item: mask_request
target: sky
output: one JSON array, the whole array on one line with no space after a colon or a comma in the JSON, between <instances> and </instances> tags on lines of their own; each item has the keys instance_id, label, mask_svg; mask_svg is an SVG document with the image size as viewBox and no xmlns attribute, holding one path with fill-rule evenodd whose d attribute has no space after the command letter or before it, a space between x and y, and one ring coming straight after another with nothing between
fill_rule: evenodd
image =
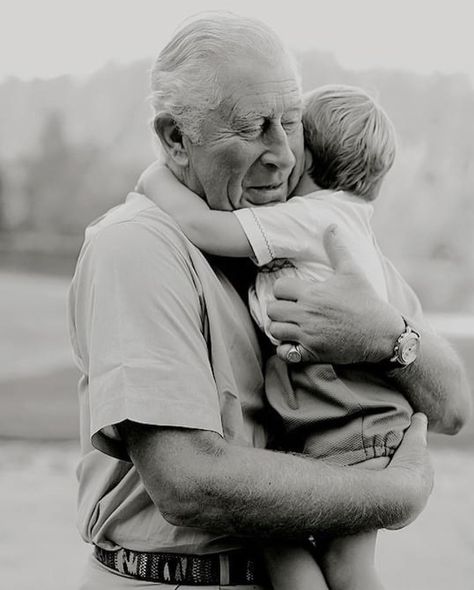
<instances>
[{"instance_id":1,"label":"sky","mask_svg":"<svg viewBox=\"0 0 474 590\"><path fill-rule=\"evenodd\" d=\"M237 13L262 19L275 29L294 50L316 49L331 52L343 66L358 69L382 66L424 73L438 71L446 73L467 72L474 84L474 44L470 0L312 0L218 0L214 1L194 0L10 0L0 0L0 80L12 75L25 79L54 77L65 74L84 76L111 62L127 63L142 58L151 58L156 55L183 19L202 10L226 9Z\"/></svg>"}]
</instances>

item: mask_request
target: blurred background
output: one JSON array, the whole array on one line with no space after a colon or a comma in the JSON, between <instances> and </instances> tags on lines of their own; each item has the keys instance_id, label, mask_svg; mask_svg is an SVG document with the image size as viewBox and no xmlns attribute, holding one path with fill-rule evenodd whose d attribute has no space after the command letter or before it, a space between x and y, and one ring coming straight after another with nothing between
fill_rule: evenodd
<instances>
[{"instance_id":1,"label":"blurred background","mask_svg":"<svg viewBox=\"0 0 474 590\"><path fill-rule=\"evenodd\" d=\"M73 365L67 333L67 291L86 224L123 199L142 171L154 158L148 101L148 72L151 62L182 19L202 10L219 8L257 17L274 27L294 50L299 60L305 89L332 82L360 85L376 96L391 117L398 132L399 151L376 206L375 229L382 248L416 290L433 325L448 338L460 354L474 383L474 53L469 2L432 3L423 1L291 2L281 6L269 1L174 2L170 5L151 0L52 1L3 0L0 7L0 507L2 530L0 537L0 577L3 587L25 590L32 587L67 590L76 588L89 548L80 539L74 525L76 485L74 471L78 458L77 372ZM474 428L471 422L457 437L430 436L437 477L432 497L423 515L404 531L381 534L377 560L388 590L467 589L474 574L474 534L472 529L474 470Z\"/></svg>"}]
</instances>

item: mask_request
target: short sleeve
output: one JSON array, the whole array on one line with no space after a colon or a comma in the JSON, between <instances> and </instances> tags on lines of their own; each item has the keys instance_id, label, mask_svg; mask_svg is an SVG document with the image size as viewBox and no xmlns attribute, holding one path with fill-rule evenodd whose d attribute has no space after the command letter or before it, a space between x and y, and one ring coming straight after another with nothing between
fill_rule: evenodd
<instances>
[{"instance_id":1,"label":"short sleeve","mask_svg":"<svg viewBox=\"0 0 474 590\"><path fill-rule=\"evenodd\" d=\"M267 207L243 209L233 212L239 220L253 250L258 265L262 266L275 259L283 258L292 259L306 259L311 256L311 252L314 248L314 240L322 240L321 228L323 228L325 221L322 211L317 210L310 200L300 197L294 197L288 201Z\"/></svg>"},{"instance_id":2,"label":"short sleeve","mask_svg":"<svg viewBox=\"0 0 474 590\"><path fill-rule=\"evenodd\" d=\"M210 430L222 435L219 402L202 327L202 311L198 287L184 249L166 233L132 222L108 226L94 238L85 266L84 277L77 287L76 321L78 334L88 359L91 435L93 445L107 453L124 459L120 443L107 435L115 425L125 420L154 425Z\"/></svg>"},{"instance_id":3,"label":"short sleeve","mask_svg":"<svg viewBox=\"0 0 474 590\"><path fill-rule=\"evenodd\" d=\"M252 248L257 266L263 266L271 261L276 257L268 240L264 229L260 223L255 213L255 209L251 208L243 208L245 209L236 210L232 212L237 218Z\"/></svg>"}]
</instances>

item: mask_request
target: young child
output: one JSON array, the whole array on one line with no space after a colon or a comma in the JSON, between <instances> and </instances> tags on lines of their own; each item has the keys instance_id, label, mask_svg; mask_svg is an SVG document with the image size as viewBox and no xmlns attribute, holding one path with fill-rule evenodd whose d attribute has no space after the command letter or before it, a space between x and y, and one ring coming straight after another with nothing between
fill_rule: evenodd
<instances>
[{"instance_id":1,"label":"young child","mask_svg":"<svg viewBox=\"0 0 474 590\"><path fill-rule=\"evenodd\" d=\"M293 197L285 203L230 212L210 210L205 202L181 184L179 189L166 168L158 168L143 179L143 191L176 220L187 237L206 253L223 256L252 257L261 268L249 293L249 306L254 319L274 344L278 344L269 331L268 303L274 299L273 286L276 279L285 275L324 282L333 271L323 243L323 235L328 227L335 224L367 278L381 298L389 300L389 288L384 275L383 258L376 244L370 224L373 208L371 203L378 195L382 180L394 161L395 139L392 125L385 113L367 93L355 87L330 85L321 88L306 95L303 119L307 157L306 168ZM268 361L266 371L266 393L268 401L279 417L284 434L283 447L287 450L302 452L335 464L371 469L384 469L402 439L404 431L409 425L412 411L406 400L383 376L362 366L333 366L325 364L285 364L275 356ZM316 539L317 561L303 548L286 546L268 548L266 554L273 586L276 590L289 589L373 590L383 588L374 569L376 531L351 536ZM412 331L416 346L418 334Z\"/></svg>"}]
</instances>

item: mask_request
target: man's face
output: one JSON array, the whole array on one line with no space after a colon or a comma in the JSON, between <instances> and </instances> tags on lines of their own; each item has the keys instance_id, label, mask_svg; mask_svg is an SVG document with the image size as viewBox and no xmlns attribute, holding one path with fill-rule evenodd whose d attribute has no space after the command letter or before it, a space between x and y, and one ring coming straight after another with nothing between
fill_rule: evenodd
<instances>
[{"instance_id":1,"label":"man's face","mask_svg":"<svg viewBox=\"0 0 474 590\"><path fill-rule=\"evenodd\" d=\"M225 97L218 109L211 112L203 125L200 145L188 143L190 189L204 196L212 209L232 210L244 207L267 205L285 201L296 185L304 168L303 132L301 120L301 97L295 74L286 57L265 62L261 57L242 57L230 67L226 66L220 76L220 81Z\"/></svg>"}]
</instances>

